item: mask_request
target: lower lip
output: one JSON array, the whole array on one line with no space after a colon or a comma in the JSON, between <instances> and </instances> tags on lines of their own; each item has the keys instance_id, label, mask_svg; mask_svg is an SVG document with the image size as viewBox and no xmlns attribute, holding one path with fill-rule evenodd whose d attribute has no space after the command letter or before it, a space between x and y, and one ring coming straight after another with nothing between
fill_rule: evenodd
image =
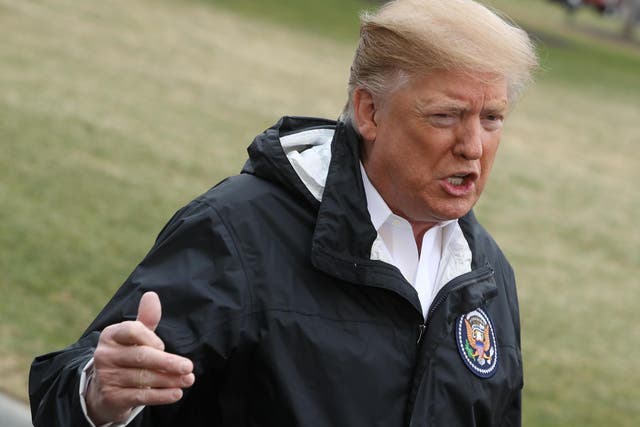
<instances>
[{"instance_id":1,"label":"lower lip","mask_svg":"<svg viewBox=\"0 0 640 427\"><path fill-rule=\"evenodd\" d=\"M456 197L462 197L467 196L473 192L474 186L474 181L470 179L465 179L461 185L455 185L451 183L446 179L441 181L444 191L449 194Z\"/></svg>"}]
</instances>

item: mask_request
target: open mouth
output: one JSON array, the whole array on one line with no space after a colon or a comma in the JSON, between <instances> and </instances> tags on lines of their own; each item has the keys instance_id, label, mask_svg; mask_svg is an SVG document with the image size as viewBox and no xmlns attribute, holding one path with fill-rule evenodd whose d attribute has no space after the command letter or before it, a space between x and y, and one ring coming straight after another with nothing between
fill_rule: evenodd
<instances>
[{"instance_id":1,"label":"open mouth","mask_svg":"<svg viewBox=\"0 0 640 427\"><path fill-rule=\"evenodd\" d=\"M456 186L460 186L464 185L466 180L470 177L470 174L467 174L463 175L458 175L452 176L447 178L447 181L451 184Z\"/></svg>"},{"instance_id":2,"label":"open mouth","mask_svg":"<svg viewBox=\"0 0 640 427\"><path fill-rule=\"evenodd\" d=\"M456 197L466 197L474 191L475 187L475 183L479 177L478 173L472 171L467 173L461 172L448 176L443 182L444 191Z\"/></svg>"}]
</instances>

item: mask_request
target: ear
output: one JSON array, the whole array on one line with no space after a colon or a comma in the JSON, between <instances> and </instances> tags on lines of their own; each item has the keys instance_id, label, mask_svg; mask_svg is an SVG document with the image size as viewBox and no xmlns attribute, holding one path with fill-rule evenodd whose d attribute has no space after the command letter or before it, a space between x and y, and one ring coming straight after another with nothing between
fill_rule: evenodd
<instances>
[{"instance_id":1,"label":"ear","mask_svg":"<svg viewBox=\"0 0 640 427\"><path fill-rule=\"evenodd\" d=\"M375 120L376 106L373 96L366 88L356 88L353 95L353 102L355 121L357 124L357 129L365 142L374 142L377 134L377 124Z\"/></svg>"}]
</instances>

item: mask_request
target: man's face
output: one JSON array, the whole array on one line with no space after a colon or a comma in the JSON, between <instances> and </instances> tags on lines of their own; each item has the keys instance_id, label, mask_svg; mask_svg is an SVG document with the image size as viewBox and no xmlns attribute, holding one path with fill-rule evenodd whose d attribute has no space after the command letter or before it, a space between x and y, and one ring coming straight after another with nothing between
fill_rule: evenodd
<instances>
[{"instance_id":1,"label":"man's face","mask_svg":"<svg viewBox=\"0 0 640 427\"><path fill-rule=\"evenodd\" d=\"M358 129L363 137L362 160L368 176L391 210L416 225L458 218L469 212L479 198L487 181L499 143L503 121L508 109L507 88L505 82L483 83L466 75L439 71L421 76L415 76L382 99L374 98L366 89L358 89L354 99Z\"/></svg>"}]
</instances>

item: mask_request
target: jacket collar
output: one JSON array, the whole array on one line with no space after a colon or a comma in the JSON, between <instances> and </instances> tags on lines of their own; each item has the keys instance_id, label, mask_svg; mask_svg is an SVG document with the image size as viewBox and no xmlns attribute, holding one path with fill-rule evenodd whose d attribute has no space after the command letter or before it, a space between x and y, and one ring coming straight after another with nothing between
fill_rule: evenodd
<instances>
[{"instance_id":1,"label":"jacket collar","mask_svg":"<svg viewBox=\"0 0 640 427\"><path fill-rule=\"evenodd\" d=\"M352 127L341 122L305 117L283 117L275 125L256 137L248 149L249 158L242 171L257 175L302 196L307 201L318 211L312 245L313 257L318 253L327 253L339 264L350 265L369 261L371 245L377 234L370 221L359 164L359 149L360 139ZM305 163L308 152L314 152L315 159ZM314 172L309 170L309 166L319 168Z\"/></svg>"},{"instance_id":2,"label":"jacket collar","mask_svg":"<svg viewBox=\"0 0 640 427\"><path fill-rule=\"evenodd\" d=\"M378 237L368 212L359 159L360 138L352 127L341 122L303 117L283 117L278 123L257 137L248 149L250 157L243 170L274 182L302 196L317 212L317 220L312 240L311 261L316 268L330 275L345 281L392 290L406 298L421 312L420 303L413 287L407 285L399 270L385 262L371 258L373 242ZM473 254L472 269L487 264L482 252L474 249L484 243L473 237L480 227L472 212L459 220L462 240L466 239ZM322 156L329 156L328 168L308 176L300 172L300 160L311 150L322 151Z\"/></svg>"},{"instance_id":3,"label":"jacket collar","mask_svg":"<svg viewBox=\"0 0 640 427\"><path fill-rule=\"evenodd\" d=\"M331 146L332 155L313 238L313 252L319 251L330 253L337 259L351 264L364 262L369 260L371 246L377 235L369 216L359 163L359 149L360 139L351 126L338 122Z\"/></svg>"}]
</instances>

